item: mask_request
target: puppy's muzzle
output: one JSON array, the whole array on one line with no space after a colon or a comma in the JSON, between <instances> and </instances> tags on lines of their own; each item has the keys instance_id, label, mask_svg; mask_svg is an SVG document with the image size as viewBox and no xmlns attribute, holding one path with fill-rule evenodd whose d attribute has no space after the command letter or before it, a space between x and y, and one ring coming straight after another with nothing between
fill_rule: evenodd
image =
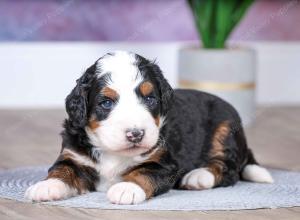
<instances>
[{"instance_id":1,"label":"puppy's muzzle","mask_svg":"<svg viewBox=\"0 0 300 220\"><path fill-rule=\"evenodd\" d=\"M127 129L126 132L126 137L128 141L133 143L137 143L141 142L143 138L145 133L144 129L140 129L135 128L131 129Z\"/></svg>"}]
</instances>

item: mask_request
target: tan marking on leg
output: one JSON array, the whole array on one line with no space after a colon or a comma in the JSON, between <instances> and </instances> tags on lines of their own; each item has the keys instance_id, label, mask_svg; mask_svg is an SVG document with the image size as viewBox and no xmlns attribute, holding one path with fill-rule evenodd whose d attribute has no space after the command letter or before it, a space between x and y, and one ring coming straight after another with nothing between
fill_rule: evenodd
<instances>
[{"instance_id":1,"label":"tan marking on leg","mask_svg":"<svg viewBox=\"0 0 300 220\"><path fill-rule=\"evenodd\" d=\"M132 182L137 184L145 191L147 199L153 196L154 190L154 186L151 179L146 175L141 173L147 172L147 170L140 168L142 169L135 170L124 175L123 176L124 181Z\"/></svg>"},{"instance_id":2,"label":"tan marking on leg","mask_svg":"<svg viewBox=\"0 0 300 220\"><path fill-rule=\"evenodd\" d=\"M55 178L59 179L71 187L77 190L79 194L84 193L86 192L86 188L83 182L78 178L73 169L68 166L59 166L49 172L47 178L45 179ZM82 166L87 166L93 168L94 168L94 162L91 160L85 159L81 159L85 161L79 161L76 157L76 153L68 149L64 149L60 156L59 155L59 160L70 160L79 167ZM83 155L82 158L86 158Z\"/></svg>"},{"instance_id":3,"label":"tan marking on leg","mask_svg":"<svg viewBox=\"0 0 300 220\"><path fill-rule=\"evenodd\" d=\"M147 81L145 82L143 82L139 87L141 94L143 94L143 96L147 96L148 95L153 91L153 87L152 83L151 83Z\"/></svg>"},{"instance_id":4,"label":"tan marking on leg","mask_svg":"<svg viewBox=\"0 0 300 220\"><path fill-rule=\"evenodd\" d=\"M58 167L48 173L48 175L46 179L55 178L62 180L65 183L71 187L78 190L78 194L79 192L80 194L85 192L85 189L82 183L77 177L74 172L70 167L66 166L60 166L62 167Z\"/></svg>"},{"instance_id":5,"label":"tan marking on leg","mask_svg":"<svg viewBox=\"0 0 300 220\"><path fill-rule=\"evenodd\" d=\"M220 124L216 129L214 135L212 139L212 147L209 153L209 157L210 157L208 164L208 170L214 174L216 181L215 180L215 185L219 184L222 180L223 176L223 169L225 165L224 162L224 156L225 158L224 149L224 143L230 131L230 125L228 121L225 121Z\"/></svg>"},{"instance_id":6,"label":"tan marking on leg","mask_svg":"<svg viewBox=\"0 0 300 220\"><path fill-rule=\"evenodd\" d=\"M207 170L208 169L215 177L215 185L219 184L222 180L223 176L223 172L224 164L222 161L213 161L209 162Z\"/></svg>"},{"instance_id":7,"label":"tan marking on leg","mask_svg":"<svg viewBox=\"0 0 300 220\"><path fill-rule=\"evenodd\" d=\"M147 199L153 196L155 188L155 184L152 179L148 176L147 175L147 169L146 169L142 167L137 169L133 168L126 172L123 176L124 181L126 181L133 182L137 184L145 191ZM163 149L158 149L143 163L156 162L154 163L159 163L161 159L161 158L166 151Z\"/></svg>"}]
</instances>

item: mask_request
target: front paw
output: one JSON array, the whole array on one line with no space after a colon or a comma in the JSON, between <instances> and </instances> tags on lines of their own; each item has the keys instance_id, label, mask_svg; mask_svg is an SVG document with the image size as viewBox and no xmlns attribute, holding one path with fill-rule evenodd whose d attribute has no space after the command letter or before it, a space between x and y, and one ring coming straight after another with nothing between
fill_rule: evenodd
<instances>
[{"instance_id":1,"label":"front paw","mask_svg":"<svg viewBox=\"0 0 300 220\"><path fill-rule=\"evenodd\" d=\"M146 195L143 189L138 185L134 183L130 182L122 182L115 184L109 188L108 193L107 191L107 196L111 203L117 204L121 204L125 205L141 203L142 202L146 199Z\"/></svg>"},{"instance_id":2,"label":"front paw","mask_svg":"<svg viewBox=\"0 0 300 220\"><path fill-rule=\"evenodd\" d=\"M62 181L58 179L46 179L48 180L41 181L31 186L26 190L25 194L25 198L29 200L34 201L40 202L41 201L50 201L64 199L73 196L77 193L75 189L72 189L66 184Z\"/></svg>"}]
</instances>

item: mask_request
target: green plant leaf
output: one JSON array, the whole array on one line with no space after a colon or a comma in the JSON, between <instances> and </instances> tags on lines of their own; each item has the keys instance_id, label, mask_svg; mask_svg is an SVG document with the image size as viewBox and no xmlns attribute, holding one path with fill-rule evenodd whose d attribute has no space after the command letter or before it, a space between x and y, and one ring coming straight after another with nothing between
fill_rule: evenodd
<instances>
[{"instance_id":1,"label":"green plant leaf","mask_svg":"<svg viewBox=\"0 0 300 220\"><path fill-rule=\"evenodd\" d=\"M225 46L225 42L227 37L228 29L230 28L231 24L231 17L234 6L237 0L230 0L225 2L224 0L219 0L217 5L216 12L216 34L215 47L218 48L224 48Z\"/></svg>"},{"instance_id":2,"label":"green plant leaf","mask_svg":"<svg viewBox=\"0 0 300 220\"><path fill-rule=\"evenodd\" d=\"M253 2L255 0L187 0L192 10L195 20L199 35L201 37L204 48L225 48L225 43L230 34L245 14L247 10Z\"/></svg>"},{"instance_id":3,"label":"green plant leaf","mask_svg":"<svg viewBox=\"0 0 300 220\"><path fill-rule=\"evenodd\" d=\"M235 27L241 20L246 13L247 11L254 1L255 0L242 0L244 1L239 1L239 3L233 12L232 17L232 26Z\"/></svg>"},{"instance_id":4,"label":"green plant leaf","mask_svg":"<svg viewBox=\"0 0 300 220\"><path fill-rule=\"evenodd\" d=\"M210 34L213 28L214 30L213 14L214 10L213 9L214 2L215 0L210 1L200 0L188 0L189 4L193 12L193 13L195 20L196 25L198 30L199 36L201 36L202 42L204 47L208 48L211 47L212 43L211 34Z\"/></svg>"}]
</instances>

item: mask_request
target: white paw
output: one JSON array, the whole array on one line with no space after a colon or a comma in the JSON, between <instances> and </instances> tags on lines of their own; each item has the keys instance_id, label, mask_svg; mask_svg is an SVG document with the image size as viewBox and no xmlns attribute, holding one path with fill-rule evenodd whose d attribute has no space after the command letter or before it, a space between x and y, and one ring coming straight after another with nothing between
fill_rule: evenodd
<instances>
[{"instance_id":1,"label":"white paw","mask_svg":"<svg viewBox=\"0 0 300 220\"><path fill-rule=\"evenodd\" d=\"M122 182L115 184L109 188L108 193L107 191L107 196L111 203L118 204L125 204L123 205L135 204L143 202L146 198L146 195L143 189L138 185L134 183L130 182Z\"/></svg>"},{"instance_id":2,"label":"white paw","mask_svg":"<svg viewBox=\"0 0 300 220\"><path fill-rule=\"evenodd\" d=\"M215 182L215 178L213 174L205 168L199 168L191 171L184 176L181 182L181 187L183 188L195 190L208 189L214 187Z\"/></svg>"},{"instance_id":3,"label":"white paw","mask_svg":"<svg viewBox=\"0 0 300 220\"><path fill-rule=\"evenodd\" d=\"M267 169L258 165L252 164L254 165L246 165L244 169L243 170L242 175L243 179L254 182L265 183L273 183L274 181L271 175Z\"/></svg>"},{"instance_id":4,"label":"white paw","mask_svg":"<svg viewBox=\"0 0 300 220\"><path fill-rule=\"evenodd\" d=\"M66 184L60 180L58 179L50 179L42 181L41 181L31 186L26 190L25 194L25 198L32 201L48 201L64 199L72 196L76 195L76 190L71 188Z\"/></svg>"}]
</instances>

